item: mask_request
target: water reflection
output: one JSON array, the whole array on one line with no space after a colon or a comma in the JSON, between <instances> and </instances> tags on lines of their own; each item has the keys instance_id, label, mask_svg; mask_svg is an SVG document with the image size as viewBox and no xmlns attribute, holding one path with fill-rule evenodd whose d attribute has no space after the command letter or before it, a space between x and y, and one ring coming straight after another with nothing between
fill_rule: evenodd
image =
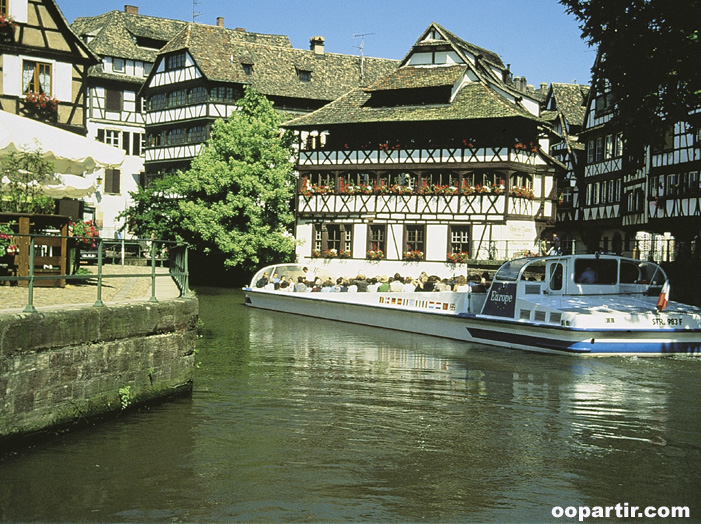
<instances>
[{"instance_id":1,"label":"water reflection","mask_svg":"<svg viewBox=\"0 0 701 524\"><path fill-rule=\"evenodd\" d=\"M701 361L685 357L657 359L583 358L530 354L245 308L240 293L203 288L200 292L204 329L193 397L80 433L64 436L56 443L5 458L0 464L0 520L132 521L413 522L548 522L553 505L689 505L693 515L701 515L696 483L701 462L701 421L694 401Z\"/></svg>"}]
</instances>

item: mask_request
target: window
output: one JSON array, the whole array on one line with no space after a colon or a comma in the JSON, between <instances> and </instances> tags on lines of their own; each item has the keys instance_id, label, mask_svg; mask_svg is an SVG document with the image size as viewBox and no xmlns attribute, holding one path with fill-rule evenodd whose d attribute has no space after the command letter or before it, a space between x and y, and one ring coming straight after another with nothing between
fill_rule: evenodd
<instances>
[{"instance_id":1,"label":"window","mask_svg":"<svg viewBox=\"0 0 701 524\"><path fill-rule=\"evenodd\" d=\"M253 64L247 63L242 63L242 68L245 74L248 76L252 75L253 71Z\"/></svg>"},{"instance_id":2,"label":"window","mask_svg":"<svg viewBox=\"0 0 701 524\"><path fill-rule=\"evenodd\" d=\"M368 251L382 251L386 255L386 225L368 225Z\"/></svg>"},{"instance_id":3,"label":"window","mask_svg":"<svg viewBox=\"0 0 701 524\"><path fill-rule=\"evenodd\" d=\"M144 148L144 137L145 137L144 133L132 133L132 154L135 156L141 156Z\"/></svg>"},{"instance_id":4,"label":"window","mask_svg":"<svg viewBox=\"0 0 701 524\"><path fill-rule=\"evenodd\" d=\"M160 110L166 108L166 95L163 93L159 93L150 97L149 102L149 106L150 110Z\"/></svg>"},{"instance_id":5,"label":"window","mask_svg":"<svg viewBox=\"0 0 701 524\"><path fill-rule=\"evenodd\" d=\"M418 251L425 252L425 225L406 225L404 228L404 252L413 251Z\"/></svg>"},{"instance_id":6,"label":"window","mask_svg":"<svg viewBox=\"0 0 701 524\"><path fill-rule=\"evenodd\" d=\"M166 70L170 70L181 69L185 67L185 52L181 52L176 54L168 56L166 59Z\"/></svg>"},{"instance_id":7,"label":"window","mask_svg":"<svg viewBox=\"0 0 701 524\"><path fill-rule=\"evenodd\" d=\"M97 129L97 140L106 144L111 145L118 148L120 147L120 138L121 134L119 130L101 129Z\"/></svg>"},{"instance_id":8,"label":"window","mask_svg":"<svg viewBox=\"0 0 701 524\"><path fill-rule=\"evenodd\" d=\"M151 73L153 65L152 63L144 62L143 67L143 74L145 77L149 75Z\"/></svg>"},{"instance_id":9,"label":"window","mask_svg":"<svg viewBox=\"0 0 701 524\"><path fill-rule=\"evenodd\" d=\"M623 154L623 134L621 133L617 133L615 139L616 137L615 150L615 156L620 158Z\"/></svg>"},{"instance_id":10,"label":"window","mask_svg":"<svg viewBox=\"0 0 701 524\"><path fill-rule=\"evenodd\" d=\"M235 95L233 87L225 86L214 87L211 91L210 100L218 102L235 102Z\"/></svg>"},{"instance_id":11,"label":"window","mask_svg":"<svg viewBox=\"0 0 701 524\"><path fill-rule=\"evenodd\" d=\"M185 105L187 97L187 92L183 89L179 90L176 90L168 94L167 101L167 107L171 108Z\"/></svg>"},{"instance_id":12,"label":"window","mask_svg":"<svg viewBox=\"0 0 701 524\"><path fill-rule=\"evenodd\" d=\"M117 90L105 89L105 110L113 112L122 112L122 92Z\"/></svg>"},{"instance_id":13,"label":"window","mask_svg":"<svg viewBox=\"0 0 701 524\"><path fill-rule=\"evenodd\" d=\"M113 61L113 71L119 73L123 73L125 70L125 63L124 59L120 58L114 58Z\"/></svg>"},{"instance_id":14,"label":"window","mask_svg":"<svg viewBox=\"0 0 701 524\"><path fill-rule=\"evenodd\" d=\"M126 131L124 131L122 137L122 147L125 152L126 156L130 154L131 138L131 133Z\"/></svg>"},{"instance_id":15,"label":"window","mask_svg":"<svg viewBox=\"0 0 701 524\"><path fill-rule=\"evenodd\" d=\"M26 60L23 63L22 93L30 92L41 93L51 96L52 92L52 86L51 81L52 69L51 64Z\"/></svg>"},{"instance_id":16,"label":"window","mask_svg":"<svg viewBox=\"0 0 701 524\"><path fill-rule=\"evenodd\" d=\"M197 104L201 103L206 102L208 98L208 94L206 88L202 86L199 86L189 90L188 95L188 104Z\"/></svg>"},{"instance_id":17,"label":"window","mask_svg":"<svg viewBox=\"0 0 701 524\"><path fill-rule=\"evenodd\" d=\"M323 257L323 253L334 249L338 255L343 250L350 252L352 248L352 225L340 224L332 224L314 224L314 237L313 249L321 252Z\"/></svg>"},{"instance_id":18,"label":"window","mask_svg":"<svg viewBox=\"0 0 701 524\"><path fill-rule=\"evenodd\" d=\"M604 157L605 159L609 159L613 158L613 136L608 134L605 138L604 147Z\"/></svg>"},{"instance_id":19,"label":"window","mask_svg":"<svg viewBox=\"0 0 701 524\"><path fill-rule=\"evenodd\" d=\"M200 143L206 140L206 126L195 126L188 129L187 134L187 143Z\"/></svg>"},{"instance_id":20,"label":"window","mask_svg":"<svg viewBox=\"0 0 701 524\"><path fill-rule=\"evenodd\" d=\"M172 129L167 132L167 145L175 145L184 143L186 138L185 134L185 130L182 128L175 128L177 129Z\"/></svg>"},{"instance_id":21,"label":"window","mask_svg":"<svg viewBox=\"0 0 701 524\"><path fill-rule=\"evenodd\" d=\"M8 0L0 0L0 14L4 15L8 15L9 13L8 4Z\"/></svg>"},{"instance_id":22,"label":"window","mask_svg":"<svg viewBox=\"0 0 701 524\"><path fill-rule=\"evenodd\" d=\"M298 79L303 82L311 82L311 75L312 75L311 71L304 70L300 70L298 69L297 71Z\"/></svg>"},{"instance_id":23,"label":"window","mask_svg":"<svg viewBox=\"0 0 701 524\"><path fill-rule=\"evenodd\" d=\"M470 226L456 226L450 226L450 243L448 251L450 253L469 253L470 245Z\"/></svg>"},{"instance_id":24,"label":"window","mask_svg":"<svg viewBox=\"0 0 701 524\"><path fill-rule=\"evenodd\" d=\"M603 160L604 152L604 144L603 137L597 137L596 140L596 147L595 160L598 162Z\"/></svg>"},{"instance_id":25,"label":"window","mask_svg":"<svg viewBox=\"0 0 701 524\"><path fill-rule=\"evenodd\" d=\"M104 187L105 193L116 194L120 194L120 170L116 169L105 169L105 176Z\"/></svg>"}]
</instances>

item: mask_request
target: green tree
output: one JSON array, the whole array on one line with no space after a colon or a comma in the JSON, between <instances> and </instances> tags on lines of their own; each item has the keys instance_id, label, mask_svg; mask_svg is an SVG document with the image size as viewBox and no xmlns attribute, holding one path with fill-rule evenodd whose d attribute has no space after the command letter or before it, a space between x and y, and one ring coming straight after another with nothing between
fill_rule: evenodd
<instances>
[{"instance_id":1,"label":"green tree","mask_svg":"<svg viewBox=\"0 0 701 524\"><path fill-rule=\"evenodd\" d=\"M56 181L52 163L42 158L41 150L24 152L12 152L2 161L2 175L4 179L0 191L0 210L5 212L22 213L53 213L55 207L54 199L42 194L42 185Z\"/></svg>"},{"instance_id":2,"label":"green tree","mask_svg":"<svg viewBox=\"0 0 701 524\"><path fill-rule=\"evenodd\" d=\"M626 139L626 146L631 154L638 154L646 144L656 144L661 142L671 123L689 119L689 112L698 106L701 99L701 43L699 39L699 21L701 17L701 0L560 0L568 12L578 19L583 36L590 45L598 46L599 57L594 72L595 88L600 92L608 84L616 107L616 116Z\"/></svg>"},{"instance_id":3,"label":"green tree","mask_svg":"<svg viewBox=\"0 0 701 524\"><path fill-rule=\"evenodd\" d=\"M252 88L248 88L243 99L238 102L239 108L227 119L214 121L210 138L188 171L167 177L151 187L132 193L136 203L124 214L131 230L144 237L153 233L160 238L178 238L189 242L199 252L223 260L225 267L252 270L263 264L289 260L293 256L295 244L291 231L294 218L290 205L294 191L291 137L279 129L283 117L274 109L271 102Z\"/></svg>"},{"instance_id":4,"label":"green tree","mask_svg":"<svg viewBox=\"0 0 701 524\"><path fill-rule=\"evenodd\" d=\"M290 205L293 194L291 139L280 131L281 115L274 110L271 102L252 88L248 88L236 111L226 120L218 120L213 125L211 137L188 171L182 174L177 190L183 197L179 202L182 219L181 225L190 235L193 242L206 253L221 253L226 266L251 270L262 264L289 259L293 253L295 244L291 232L294 217Z\"/></svg>"},{"instance_id":5,"label":"green tree","mask_svg":"<svg viewBox=\"0 0 701 524\"><path fill-rule=\"evenodd\" d=\"M181 176L169 174L155 180L146 187L141 187L135 192L129 192L134 202L128 209L119 215L119 219L125 219L125 228L140 238L150 238L152 234L157 239L182 241L184 237L180 222L181 218L178 200L180 195L175 191Z\"/></svg>"}]
</instances>

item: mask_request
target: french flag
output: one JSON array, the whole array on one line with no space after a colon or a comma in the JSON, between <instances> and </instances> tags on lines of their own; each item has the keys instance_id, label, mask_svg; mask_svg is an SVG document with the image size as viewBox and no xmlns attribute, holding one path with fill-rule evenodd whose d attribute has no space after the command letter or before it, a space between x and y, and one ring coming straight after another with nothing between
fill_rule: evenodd
<instances>
[{"instance_id":1,"label":"french flag","mask_svg":"<svg viewBox=\"0 0 701 524\"><path fill-rule=\"evenodd\" d=\"M662 311L667 307L669 299L670 287L668 279L663 286L656 305L658 311Z\"/></svg>"}]
</instances>

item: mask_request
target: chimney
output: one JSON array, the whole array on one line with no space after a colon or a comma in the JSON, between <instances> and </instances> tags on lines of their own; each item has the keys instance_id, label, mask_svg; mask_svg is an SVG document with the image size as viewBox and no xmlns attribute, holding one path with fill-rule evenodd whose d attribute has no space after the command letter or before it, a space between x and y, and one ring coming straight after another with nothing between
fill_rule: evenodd
<instances>
[{"instance_id":1,"label":"chimney","mask_svg":"<svg viewBox=\"0 0 701 524\"><path fill-rule=\"evenodd\" d=\"M216 26L219 27L224 27L224 17L217 17L216 22Z\"/></svg>"},{"instance_id":2,"label":"chimney","mask_svg":"<svg viewBox=\"0 0 701 524\"><path fill-rule=\"evenodd\" d=\"M139 14L139 10L138 6L129 5L125 5L124 7L124 11L125 13L138 15Z\"/></svg>"},{"instance_id":3,"label":"chimney","mask_svg":"<svg viewBox=\"0 0 701 524\"><path fill-rule=\"evenodd\" d=\"M547 92L548 90L548 85L547 83L541 82L540 85L540 90L544 92Z\"/></svg>"},{"instance_id":4,"label":"chimney","mask_svg":"<svg viewBox=\"0 0 701 524\"><path fill-rule=\"evenodd\" d=\"M325 39L321 36L314 36L310 38L310 49L317 55L324 55L324 45Z\"/></svg>"},{"instance_id":5,"label":"chimney","mask_svg":"<svg viewBox=\"0 0 701 524\"><path fill-rule=\"evenodd\" d=\"M246 29L241 27L237 27L236 29L235 27L235 31L240 32L246 32Z\"/></svg>"}]
</instances>

